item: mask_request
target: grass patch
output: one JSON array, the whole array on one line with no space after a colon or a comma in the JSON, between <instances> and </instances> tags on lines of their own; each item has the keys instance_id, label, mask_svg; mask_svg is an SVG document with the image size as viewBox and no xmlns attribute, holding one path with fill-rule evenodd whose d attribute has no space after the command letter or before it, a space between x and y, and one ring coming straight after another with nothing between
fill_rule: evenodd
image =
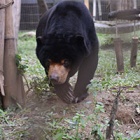
<instances>
[{"instance_id":1,"label":"grass patch","mask_svg":"<svg viewBox=\"0 0 140 140\"><path fill-rule=\"evenodd\" d=\"M18 53L21 57L22 61L21 60L22 65L24 65L29 66L26 69L26 74L25 74L29 83L32 88L36 87L36 89L38 89L41 87L37 87L40 85L39 82L43 82L45 77L45 73L44 69L41 65L39 61L36 56L36 50L35 52L36 47L36 43L35 36L30 36L30 37L25 35L25 32L21 32L19 35L18 46ZM37 79L39 80L36 80ZM48 88L48 85L47 86ZM38 93L38 90L37 91Z\"/></svg>"},{"instance_id":2,"label":"grass patch","mask_svg":"<svg viewBox=\"0 0 140 140\"><path fill-rule=\"evenodd\" d=\"M115 54L114 50L101 50L99 54L99 64L97 69L96 74L98 77L99 78L94 79L91 81L91 85L89 85L89 87L91 91L95 91L95 88L97 91L101 90L105 90L118 89L118 87L122 87L127 88L125 87L132 88L140 85L140 74L139 76L140 70L140 52L138 52L137 63L137 67L135 68L131 68L130 65L130 51L128 50L124 50L124 61L125 69L124 73L120 74L116 74L116 61Z\"/></svg>"}]
</instances>

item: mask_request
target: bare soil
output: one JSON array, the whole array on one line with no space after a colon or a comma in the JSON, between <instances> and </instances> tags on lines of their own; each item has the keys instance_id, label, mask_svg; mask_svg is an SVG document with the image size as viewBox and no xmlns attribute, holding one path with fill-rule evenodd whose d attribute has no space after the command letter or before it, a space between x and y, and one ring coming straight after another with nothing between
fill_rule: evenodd
<instances>
[{"instance_id":1,"label":"bare soil","mask_svg":"<svg viewBox=\"0 0 140 140\"><path fill-rule=\"evenodd\" d=\"M116 96L115 94L108 91L103 91L105 92L99 92L96 97L91 94L83 101L81 103L75 104L67 104L60 100L55 94L49 93L45 93L40 96L39 97L32 92L29 93L27 97L26 111L21 113L19 117L22 117L27 119L29 121L25 121L24 124L28 129L29 137L24 140L42 140L41 136L42 138L44 128L48 129L47 128L46 120L47 121L49 121L49 116L51 116L51 119L72 118L75 114L76 112L80 111L84 111L84 113L88 116L94 112L95 102L99 102L103 103L105 108L105 112L99 114L100 118L100 120L102 123L105 119L110 117L110 113L112 108L113 102ZM129 137L132 134L136 133L140 128L140 116L139 112L136 111L137 106L140 102L140 88L134 88L136 89L130 91L126 88L124 88L119 99L118 112L117 110L116 121L117 119L119 124L118 126L114 128L118 131ZM88 135L89 134L90 128L94 124L88 124L86 130ZM45 95L48 94L47 96Z\"/></svg>"}]
</instances>

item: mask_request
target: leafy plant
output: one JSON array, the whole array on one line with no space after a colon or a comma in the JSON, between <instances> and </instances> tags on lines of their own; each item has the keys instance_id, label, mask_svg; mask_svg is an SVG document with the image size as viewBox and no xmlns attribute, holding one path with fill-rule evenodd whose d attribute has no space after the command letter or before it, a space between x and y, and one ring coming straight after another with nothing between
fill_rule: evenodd
<instances>
[{"instance_id":1,"label":"leafy plant","mask_svg":"<svg viewBox=\"0 0 140 140\"><path fill-rule=\"evenodd\" d=\"M71 119L73 120L70 120L66 119L65 121L70 125L69 129L74 129L75 131L74 130L75 133L73 135L73 139L76 140L80 140L81 137L82 139L82 133L81 135L80 131L85 128L86 124L86 122L83 118L86 116L82 113L78 113L78 111L73 118Z\"/></svg>"},{"instance_id":2,"label":"leafy plant","mask_svg":"<svg viewBox=\"0 0 140 140\"><path fill-rule=\"evenodd\" d=\"M32 79L32 83L31 81L30 84L35 93L39 95L39 94L49 91L51 87L50 88L49 81L49 80L46 76L44 79L36 77L33 77Z\"/></svg>"},{"instance_id":3,"label":"leafy plant","mask_svg":"<svg viewBox=\"0 0 140 140\"><path fill-rule=\"evenodd\" d=\"M8 124L9 122L9 117L7 113L7 112L4 111L0 109L0 123L4 123Z\"/></svg>"},{"instance_id":4,"label":"leafy plant","mask_svg":"<svg viewBox=\"0 0 140 140\"><path fill-rule=\"evenodd\" d=\"M0 139L3 140L4 140L4 134L3 129L0 125Z\"/></svg>"},{"instance_id":5,"label":"leafy plant","mask_svg":"<svg viewBox=\"0 0 140 140\"><path fill-rule=\"evenodd\" d=\"M28 64L27 66L28 63L28 60L22 59L21 56L22 55L16 54L15 57L17 67L19 71L22 75L25 73L27 68L28 68Z\"/></svg>"}]
</instances>

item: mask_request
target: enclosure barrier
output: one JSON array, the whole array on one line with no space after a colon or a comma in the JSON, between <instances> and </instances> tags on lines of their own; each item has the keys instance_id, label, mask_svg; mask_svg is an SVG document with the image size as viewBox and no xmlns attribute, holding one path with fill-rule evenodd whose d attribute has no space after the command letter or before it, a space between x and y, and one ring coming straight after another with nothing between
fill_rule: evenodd
<instances>
[{"instance_id":1,"label":"enclosure barrier","mask_svg":"<svg viewBox=\"0 0 140 140\"><path fill-rule=\"evenodd\" d=\"M108 16L109 18L114 20L115 18L116 22L116 38L114 40L114 44L116 57L117 65L117 70L118 72L122 72L124 71L123 56L122 46L122 42L120 38L119 36L118 38L118 34L117 21L118 19L125 20L129 20L134 21L134 26L133 30L134 28L134 37L132 39L132 47L131 51L130 64L131 67L135 67L136 65L137 54L138 42L138 38L135 34L135 20L140 20L140 15L139 17L140 11L139 9L132 9L130 10L126 10L114 11L110 12Z\"/></svg>"},{"instance_id":2,"label":"enclosure barrier","mask_svg":"<svg viewBox=\"0 0 140 140\"><path fill-rule=\"evenodd\" d=\"M24 105L25 101L25 95L24 86L21 73L19 71L17 68L15 58L15 56L17 52L17 43L18 29L17 25L19 25L19 22L18 17L20 17L20 10L18 10L21 4L21 1L19 0L14 2L13 0L0 0L0 98L2 103L2 107L5 108L17 105L17 104Z\"/></svg>"}]
</instances>

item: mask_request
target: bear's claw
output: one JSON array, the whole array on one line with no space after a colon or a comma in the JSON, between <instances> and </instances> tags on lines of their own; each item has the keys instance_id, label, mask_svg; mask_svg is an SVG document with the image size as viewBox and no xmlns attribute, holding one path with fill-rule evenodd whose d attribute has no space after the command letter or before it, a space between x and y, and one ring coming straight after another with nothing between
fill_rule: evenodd
<instances>
[{"instance_id":1,"label":"bear's claw","mask_svg":"<svg viewBox=\"0 0 140 140\"><path fill-rule=\"evenodd\" d=\"M83 93L83 94L79 96L76 94L75 96L72 86L68 83L66 83L64 84L60 86L61 85L55 86L57 96L62 100L67 103L69 104L74 103L78 103L85 99L88 95L88 93Z\"/></svg>"},{"instance_id":2,"label":"bear's claw","mask_svg":"<svg viewBox=\"0 0 140 140\"><path fill-rule=\"evenodd\" d=\"M65 83L64 85L60 87L61 86L56 87L58 86L55 86L57 96L62 100L67 103L69 104L73 102L75 98L73 94L73 90L72 86L68 83Z\"/></svg>"},{"instance_id":3,"label":"bear's claw","mask_svg":"<svg viewBox=\"0 0 140 140\"><path fill-rule=\"evenodd\" d=\"M85 94L80 95L82 96L75 97L72 103L78 103L85 99L89 94L87 93Z\"/></svg>"}]
</instances>

